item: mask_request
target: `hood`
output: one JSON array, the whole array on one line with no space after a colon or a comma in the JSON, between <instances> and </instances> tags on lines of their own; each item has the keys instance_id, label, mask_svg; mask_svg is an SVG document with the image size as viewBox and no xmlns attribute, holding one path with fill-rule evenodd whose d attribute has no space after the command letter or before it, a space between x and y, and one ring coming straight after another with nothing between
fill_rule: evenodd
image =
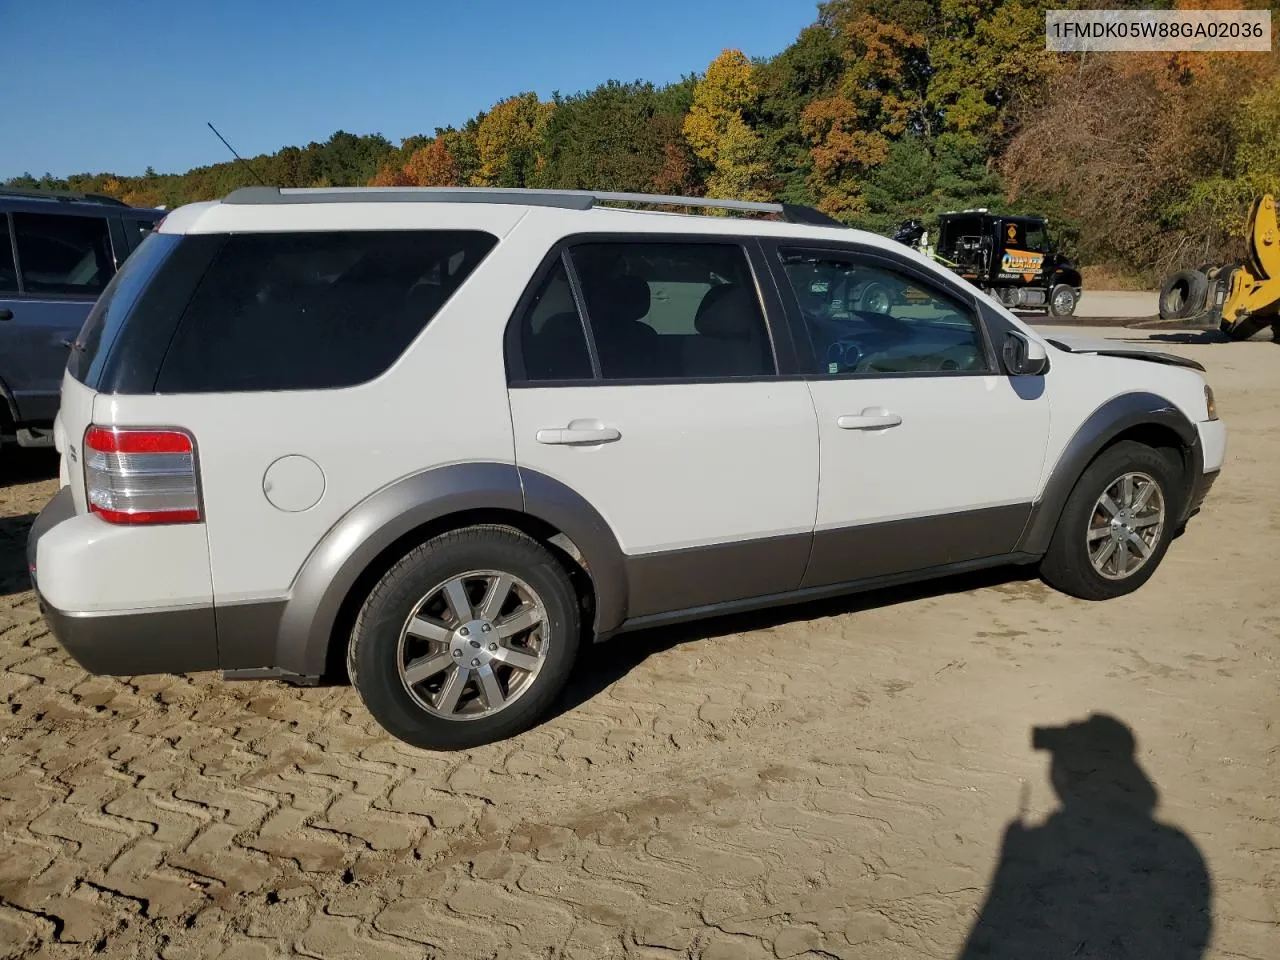
<instances>
[{"instance_id":1,"label":"hood","mask_svg":"<svg viewBox=\"0 0 1280 960\"><path fill-rule=\"evenodd\" d=\"M1078 354L1091 354L1128 359L1144 360L1157 363L1188 368L1202 372L1206 369L1198 362L1181 356L1114 341L1100 338L1087 338L1067 336L1045 337L1046 342L1067 352Z\"/></svg>"}]
</instances>

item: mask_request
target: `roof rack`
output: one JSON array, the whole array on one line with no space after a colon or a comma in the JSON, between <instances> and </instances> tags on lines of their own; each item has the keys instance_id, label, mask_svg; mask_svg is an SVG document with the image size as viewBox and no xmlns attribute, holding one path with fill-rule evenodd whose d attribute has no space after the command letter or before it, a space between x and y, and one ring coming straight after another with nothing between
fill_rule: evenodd
<instances>
[{"instance_id":1,"label":"roof rack","mask_svg":"<svg viewBox=\"0 0 1280 960\"><path fill-rule=\"evenodd\" d=\"M88 202L127 207L125 202L116 198L101 194L66 191L0 186L0 196L10 196L31 199L40 199L64 202Z\"/></svg>"},{"instance_id":2,"label":"roof rack","mask_svg":"<svg viewBox=\"0 0 1280 960\"><path fill-rule=\"evenodd\" d=\"M223 199L223 204L248 205L372 202L500 203L584 210L606 203L627 203L645 206L674 206L778 214L787 222L810 225L845 227L842 223L813 208L793 204L621 192L516 188L451 187L410 187L285 188L258 186L237 189Z\"/></svg>"}]
</instances>

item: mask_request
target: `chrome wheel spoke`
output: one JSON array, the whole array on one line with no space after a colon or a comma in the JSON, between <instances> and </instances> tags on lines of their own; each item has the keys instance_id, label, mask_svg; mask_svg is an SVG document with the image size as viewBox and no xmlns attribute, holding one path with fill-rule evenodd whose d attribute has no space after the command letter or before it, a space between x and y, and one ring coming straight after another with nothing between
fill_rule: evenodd
<instances>
[{"instance_id":1,"label":"chrome wheel spoke","mask_svg":"<svg viewBox=\"0 0 1280 960\"><path fill-rule=\"evenodd\" d=\"M1125 574L1128 570L1129 566L1130 554L1127 540L1121 540L1117 542L1115 570L1117 574Z\"/></svg>"},{"instance_id":2,"label":"chrome wheel spoke","mask_svg":"<svg viewBox=\"0 0 1280 960\"><path fill-rule=\"evenodd\" d=\"M447 643L450 635L450 630L443 625L419 616L413 618L408 625L407 632L410 636L442 643Z\"/></svg>"},{"instance_id":3,"label":"chrome wheel spoke","mask_svg":"<svg viewBox=\"0 0 1280 960\"><path fill-rule=\"evenodd\" d=\"M505 602L511 591L514 579L508 574L500 573L489 582L485 596L477 612L478 617L492 622L497 619Z\"/></svg>"},{"instance_id":4,"label":"chrome wheel spoke","mask_svg":"<svg viewBox=\"0 0 1280 960\"><path fill-rule=\"evenodd\" d=\"M403 672L405 681L411 686L418 684L440 673L455 664L455 659L448 653L436 653L417 658L406 665Z\"/></svg>"},{"instance_id":5,"label":"chrome wheel spoke","mask_svg":"<svg viewBox=\"0 0 1280 960\"><path fill-rule=\"evenodd\" d=\"M516 611L512 615L495 625L497 631L500 638L507 639L533 627L542 622L542 616L537 607L528 605Z\"/></svg>"},{"instance_id":6,"label":"chrome wheel spoke","mask_svg":"<svg viewBox=\"0 0 1280 960\"><path fill-rule=\"evenodd\" d=\"M1100 569L1104 566L1115 550L1117 546L1117 541L1113 539L1108 541L1094 557L1093 562L1096 568Z\"/></svg>"},{"instance_id":7,"label":"chrome wheel spoke","mask_svg":"<svg viewBox=\"0 0 1280 960\"><path fill-rule=\"evenodd\" d=\"M1117 516L1120 512L1120 508L1110 496L1105 491L1099 501L1099 506L1103 508L1111 517Z\"/></svg>"},{"instance_id":8,"label":"chrome wheel spoke","mask_svg":"<svg viewBox=\"0 0 1280 960\"><path fill-rule=\"evenodd\" d=\"M462 578L455 578L444 585L443 592L449 608L457 623L468 621L472 618L472 608Z\"/></svg>"},{"instance_id":9,"label":"chrome wheel spoke","mask_svg":"<svg viewBox=\"0 0 1280 960\"><path fill-rule=\"evenodd\" d=\"M1135 488L1134 479L1132 474L1127 474L1121 479L1120 490L1120 496L1122 505L1127 508L1132 508L1134 504L1135 492Z\"/></svg>"},{"instance_id":10,"label":"chrome wheel spoke","mask_svg":"<svg viewBox=\"0 0 1280 960\"><path fill-rule=\"evenodd\" d=\"M1154 482L1147 482L1138 493L1132 505L1131 511L1136 514L1145 508L1152 495L1155 490L1156 486Z\"/></svg>"},{"instance_id":11,"label":"chrome wheel spoke","mask_svg":"<svg viewBox=\"0 0 1280 960\"><path fill-rule=\"evenodd\" d=\"M1130 526L1136 529L1140 529L1152 526L1161 522L1162 518L1161 514L1154 514L1143 517L1136 518L1130 522Z\"/></svg>"},{"instance_id":12,"label":"chrome wheel spoke","mask_svg":"<svg viewBox=\"0 0 1280 960\"><path fill-rule=\"evenodd\" d=\"M1135 532L1130 532L1127 536L1127 541L1138 549L1140 556L1144 560L1150 556L1153 551L1139 533Z\"/></svg>"},{"instance_id":13,"label":"chrome wheel spoke","mask_svg":"<svg viewBox=\"0 0 1280 960\"><path fill-rule=\"evenodd\" d=\"M453 714L456 710L462 694L470 678L470 670L462 666L455 666L454 670L449 675L436 697L435 708L446 715Z\"/></svg>"},{"instance_id":14,"label":"chrome wheel spoke","mask_svg":"<svg viewBox=\"0 0 1280 960\"><path fill-rule=\"evenodd\" d=\"M492 652L493 659L518 669L530 672L535 671L540 662L539 658L531 653L500 645L497 651Z\"/></svg>"},{"instance_id":15,"label":"chrome wheel spoke","mask_svg":"<svg viewBox=\"0 0 1280 960\"><path fill-rule=\"evenodd\" d=\"M1101 526L1089 528L1088 537L1089 541L1094 541L1103 537L1110 536L1112 532L1112 527L1109 524Z\"/></svg>"},{"instance_id":16,"label":"chrome wheel spoke","mask_svg":"<svg viewBox=\"0 0 1280 960\"><path fill-rule=\"evenodd\" d=\"M489 710L496 710L505 704L507 697L503 692L500 684L490 664L484 664L476 670L479 681L480 692Z\"/></svg>"}]
</instances>

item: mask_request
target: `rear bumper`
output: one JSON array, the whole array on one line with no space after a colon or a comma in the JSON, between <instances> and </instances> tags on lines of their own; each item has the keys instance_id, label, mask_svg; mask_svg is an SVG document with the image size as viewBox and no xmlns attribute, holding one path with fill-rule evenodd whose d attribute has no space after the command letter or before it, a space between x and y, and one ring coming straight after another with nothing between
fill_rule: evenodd
<instances>
[{"instance_id":1,"label":"rear bumper","mask_svg":"<svg viewBox=\"0 0 1280 960\"><path fill-rule=\"evenodd\" d=\"M71 544L58 544L63 549L91 550L92 543L74 543L75 538L59 537L59 529L78 521L69 486L62 488L40 513L30 530L27 546L28 569L44 615L56 639L84 669L94 674L127 675L154 673L181 673L215 669L218 665L216 624L212 604L191 604L103 610L71 610L50 602L41 586L39 564L41 540L72 540ZM135 575L146 576L140 569Z\"/></svg>"}]
</instances>

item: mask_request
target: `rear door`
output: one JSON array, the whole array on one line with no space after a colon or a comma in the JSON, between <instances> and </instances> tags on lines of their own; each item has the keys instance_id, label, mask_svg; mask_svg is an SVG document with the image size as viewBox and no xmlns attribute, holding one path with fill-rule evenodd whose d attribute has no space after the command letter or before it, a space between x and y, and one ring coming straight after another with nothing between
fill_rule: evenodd
<instances>
[{"instance_id":1,"label":"rear door","mask_svg":"<svg viewBox=\"0 0 1280 960\"><path fill-rule=\"evenodd\" d=\"M57 411L59 389L71 344L96 299L116 272L116 259L108 216L15 211L8 218L12 231L11 251L16 269L16 292L0 308L10 316L0 324L0 373L13 398L21 420L38 424L52 422Z\"/></svg>"},{"instance_id":2,"label":"rear door","mask_svg":"<svg viewBox=\"0 0 1280 960\"><path fill-rule=\"evenodd\" d=\"M583 236L557 250L540 271L512 321L507 340L509 391L518 466L559 480L588 501L607 521L627 558L630 618L794 589L799 585L810 548L817 493L818 437L813 408L804 382L795 376L794 355L782 326L765 321L767 308L777 317L779 304L756 282L762 267L758 245L738 238L628 237Z\"/></svg>"}]
</instances>

